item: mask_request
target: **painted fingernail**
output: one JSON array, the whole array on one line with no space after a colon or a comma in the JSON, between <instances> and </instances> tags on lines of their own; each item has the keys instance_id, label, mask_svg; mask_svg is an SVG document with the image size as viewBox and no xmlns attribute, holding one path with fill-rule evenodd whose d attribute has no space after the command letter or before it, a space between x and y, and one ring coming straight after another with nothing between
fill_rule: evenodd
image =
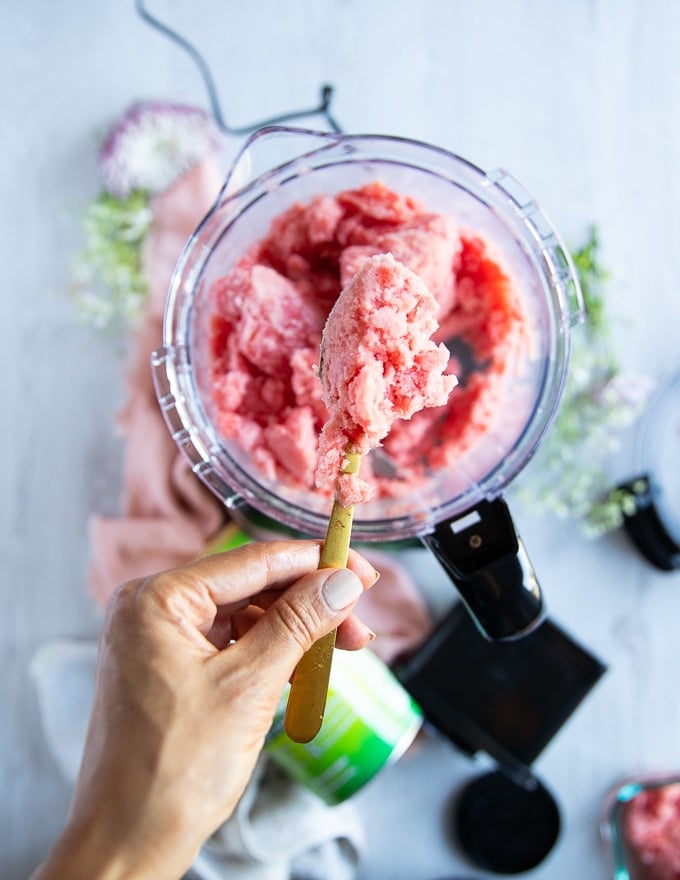
<instances>
[{"instance_id":1,"label":"painted fingernail","mask_svg":"<svg viewBox=\"0 0 680 880\"><path fill-rule=\"evenodd\" d=\"M357 576L348 569L339 569L329 576L323 585L322 592L326 602L332 610L338 611L348 606L360 596L363 591L363 585Z\"/></svg>"}]
</instances>

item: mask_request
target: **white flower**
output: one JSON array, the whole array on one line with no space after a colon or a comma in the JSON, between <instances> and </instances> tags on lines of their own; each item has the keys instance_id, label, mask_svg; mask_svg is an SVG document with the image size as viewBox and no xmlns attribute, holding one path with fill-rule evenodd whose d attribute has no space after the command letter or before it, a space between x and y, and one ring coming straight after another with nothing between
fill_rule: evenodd
<instances>
[{"instance_id":1,"label":"white flower","mask_svg":"<svg viewBox=\"0 0 680 880\"><path fill-rule=\"evenodd\" d=\"M620 527L633 502L632 493L611 486L615 480L609 470L610 463L622 447L623 434L641 415L649 399L653 385L648 377L621 371L614 355L605 320L604 285L607 274L598 263L596 230L589 240L574 256L587 305L590 320L574 339L569 378L560 411L550 433L514 489L520 501L537 513L549 511L560 518L576 520L584 537L594 538Z\"/></svg>"},{"instance_id":2,"label":"white flower","mask_svg":"<svg viewBox=\"0 0 680 880\"><path fill-rule=\"evenodd\" d=\"M141 102L132 106L112 128L106 137L100 151L99 162L104 185L108 192L119 198L126 198L135 190L144 190L152 194L161 192L197 163L211 150L219 147L223 137L212 117L202 110L184 105L164 102Z\"/></svg>"}]
</instances>

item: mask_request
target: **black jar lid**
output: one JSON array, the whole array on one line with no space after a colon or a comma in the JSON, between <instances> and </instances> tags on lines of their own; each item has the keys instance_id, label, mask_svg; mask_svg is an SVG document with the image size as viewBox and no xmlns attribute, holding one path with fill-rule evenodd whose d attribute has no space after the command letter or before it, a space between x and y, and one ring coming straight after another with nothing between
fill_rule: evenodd
<instances>
[{"instance_id":1,"label":"black jar lid","mask_svg":"<svg viewBox=\"0 0 680 880\"><path fill-rule=\"evenodd\" d=\"M560 813L556 801L544 785L533 776L525 785L518 784L507 773L497 770L475 778L455 795L451 819L456 843L470 862L479 868L500 874L516 874L532 869L542 862L552 849L559 835L560 827Z\"/></svg>"}]
</instances>

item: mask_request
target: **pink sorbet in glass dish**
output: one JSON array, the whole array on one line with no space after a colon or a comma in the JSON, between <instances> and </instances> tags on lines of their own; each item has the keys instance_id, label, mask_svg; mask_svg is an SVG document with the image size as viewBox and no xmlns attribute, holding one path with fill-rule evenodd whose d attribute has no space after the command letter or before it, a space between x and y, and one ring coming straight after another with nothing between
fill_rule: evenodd
<instances>
[{"instance_id":1,"label":"pink sorbet in glass dish","mask_svg":"<svg viewBox=\"0 0 680 880\"><path fill-rule=\"evenodd\" d=\"M631 880L680 880L680 781L656 787L644 789L628 801L623 808L622 829L624 844L629 856Z\"/></svg>"},{"instance_id":2,"label":"pink sorbet in glass dish","mask_svg":"<svg viewBox=\"0 0 680 880\"><path fill-rule=\"evenodd\" d=\"M604 817L601 828L603 837L610 846L613 860L614 876L619 880L680 880L680 776L646 776L626 780L616 787L607 798Z\"/></svg>"}]
</instances>

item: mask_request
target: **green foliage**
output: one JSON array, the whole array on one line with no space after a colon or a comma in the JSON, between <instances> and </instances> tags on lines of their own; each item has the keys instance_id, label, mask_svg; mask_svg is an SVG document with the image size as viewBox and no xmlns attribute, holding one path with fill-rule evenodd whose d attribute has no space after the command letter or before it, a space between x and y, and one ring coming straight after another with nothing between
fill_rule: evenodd
<instances>
[{"instance_id":1,"label":"green foliage","mask_svg":"<svg viewBox=\"0 0 680 880\"><path fill-rule=\"evenodd\" d=\"M583 295L587 318L587 327L590 333L597 334L607 334L607 328L605 317L604 286L609 277L609 273L600 263L599 252L600 242L597 228L593 227L587 240L583 246L571 255L578 275Z\"/></svg>"},{"instance_id":2,"label":"green foliage","mask_svg":"<svg viewBox=\"0 0 680 880\"><path fill-rule=\"evenodd\" d=\"M142 245L150 227L152 216L147 192L136 190L124 198L118 198L104 191L87 206L83 220L85 246L75 260L73 284L74 300L79 317L98 328L107 328L119 321L126 324L137 320L148 291L142 261Z\"/></svg>"},{"instance_id":3,"label":"green foliage","mask_svg":"<svg viewBox=\"0 0 680 880\"><path fill-rule=\"evenodd\" d=\"M649 394L649 383L622 375L613 348L605 301L605 288L610 275L600 262L598 230L593 228L586 242L572 254L584 297L586 324L573 333L570 371L560 411L550 432L515 486L517 497L528 509L538 513L551 513L560 518L576 520L584 536L594 538L620 527L633 497L619 489L610 489L613 481L607 468L622 446L622 434L641 414Z\"/></svg>"}]
</instances>

